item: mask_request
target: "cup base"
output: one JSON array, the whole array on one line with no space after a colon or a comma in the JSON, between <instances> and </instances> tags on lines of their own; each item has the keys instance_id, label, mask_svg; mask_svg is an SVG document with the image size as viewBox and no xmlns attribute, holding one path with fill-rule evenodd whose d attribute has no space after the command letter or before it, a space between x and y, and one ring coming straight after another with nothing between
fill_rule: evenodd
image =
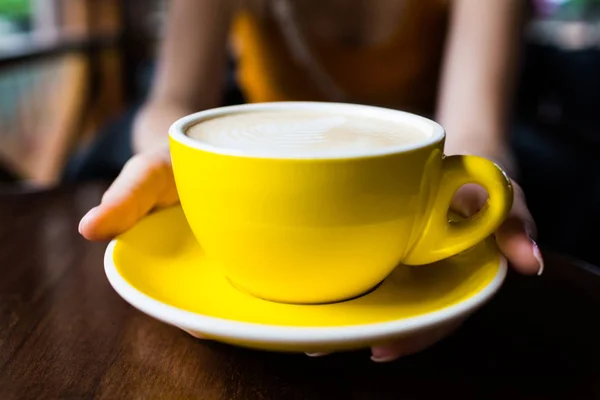
<instances>
[{"instance_id":1,"label":"cup base","mask_svg":"<svg viewBox=\"0 0 600 400\"><path fill-rule=\"evenodd\" d=\"M380 282L368 290L360 294L346 298L338 300L333 301L315 302L298 302L275 300L264 297L256 294L231 280L230 278L226 277L226 279L231 286L235 289L246 294L264 301L268 301L274 303L294 305L321 305L336 304L355 300L359 298L367 295L378 289L383 283L385 279Z\"/></svg>"}]
</instances>

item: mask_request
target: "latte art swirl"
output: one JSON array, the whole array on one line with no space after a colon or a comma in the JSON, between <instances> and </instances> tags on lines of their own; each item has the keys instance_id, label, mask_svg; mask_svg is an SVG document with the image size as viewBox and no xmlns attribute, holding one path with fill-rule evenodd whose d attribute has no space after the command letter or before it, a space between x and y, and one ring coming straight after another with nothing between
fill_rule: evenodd
<instances>
[{"instance_id":1,"label":"latte art swirl","mask_svg":"<svg viewBox=\"0 0 600 400\"><path fill-rule=\"evenodd\" d=\"M298 155L341 154L353 152L374 150L421 142L424 138L424 134L412 128L400 125L396 122L377 118L312 111L265 111L233 114L201 122L187 129L187 135L212 146L228 149L268 152L285 155Z\"/></svg>"},{"instance_id":2,"label":"latte art swirl","mask_svg":"<svg viewBox=\"0 0 600 400\"><path fill-rule=\"evenodd\" d=\"M346 122L344 117L322 117L314 119L283 121L266 120L255 125L250 125L243 127L239 127L229 130L226 128L221 131L217 131L211 132L211 136L217 136L223 139L229 136L235 143L248 142L270 144L276 146L289 147L310 146L327 140L326 132L340 126Z\"/></svg>"}]
</instances>

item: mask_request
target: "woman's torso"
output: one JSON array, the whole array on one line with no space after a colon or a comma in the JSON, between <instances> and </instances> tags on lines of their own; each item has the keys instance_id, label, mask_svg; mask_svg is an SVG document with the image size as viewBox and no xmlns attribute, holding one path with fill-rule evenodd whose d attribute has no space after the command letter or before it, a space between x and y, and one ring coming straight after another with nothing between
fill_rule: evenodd
<instances>
[{"instance_id":1,"label":"woman's torso","mask_svg":"<svg viewBox=\"0 0 600 400\"><path fill-rule=\"evenodd\" d=\"M248 101L253 102L296 100L331 101L351 101L397 108L422 113L431 113L434 104L446 30L448 0L246 0L235 19L232 38L238 61L238 80Z\"/></svg>"}]
</instances>

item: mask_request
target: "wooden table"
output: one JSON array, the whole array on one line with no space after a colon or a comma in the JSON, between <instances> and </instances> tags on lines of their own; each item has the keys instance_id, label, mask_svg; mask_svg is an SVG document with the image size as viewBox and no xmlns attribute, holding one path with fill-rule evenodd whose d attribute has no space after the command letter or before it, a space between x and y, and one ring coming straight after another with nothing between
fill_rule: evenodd
<instances>
[{"instance_id":1,"label":"wooden table","mask_svg":"<svg viewBox=\"0 0 600 400\"><path fill-rule=\"evenodd\" d=\"M503 399L536 398L589 399L600 398L600 279L593 267L556 255L546 254L547 268L544 276L528 278L511 274L502 290L491 303L475 315L455 334L423 353L388 364L374 364L366 351L318 358L253 351L197 340L179 330L152 319L132 308L113 291L104 275L102 261L106 243L87 243L76 232L79 218L100 199L104 184L76 188L62 188L51 192L0 195L0 399L67 399L92 398L115 399L444 399Z\"/></svg>"}]
</instances>

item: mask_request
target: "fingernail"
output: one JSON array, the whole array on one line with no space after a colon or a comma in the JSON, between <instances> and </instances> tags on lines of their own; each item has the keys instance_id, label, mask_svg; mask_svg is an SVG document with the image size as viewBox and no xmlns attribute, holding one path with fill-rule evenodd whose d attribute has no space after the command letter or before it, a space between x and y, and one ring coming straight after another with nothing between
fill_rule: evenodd
<instances>
[{"instance_id":1,"label":"fingernail","mask_svg":"<svg viewBox=\"0 0 600 400\"><path fill-rule=\"evenodd\" d=\"M544 263L542 255L540 250L536 242L533 239L531 240L532 244L532 248L533 254L539 265L539 269L537 273L538 276L542 275L542 274L544 270Z\"/></svg>"},{"instance_id":2,"label":"fingernail","mask_svg":"<svg viewBox=\"0 0 600 400\"><path fill-rule=\"evenodd\" d=\"M313 353L305 353L307 356L312 357L320 357L328 355L329 353L320 352L317 352Z\"/></svg>"},{"instance_id":3,"label":"fingernail","mask_svg":"<svg viewBox=\"0 0 600 400\"><path fill-rule=\"evenodd\" d=\"M397 360L399 358L402 356L402 352L397 349L395 350L391 348L381 347L373 347L371 353L371 361L378 363L385 363Z\"/></svg>"},{"instance_id":4,"label":"fingernail","mask_svg":"<svg viewBox=\"0 0 600 400\"><path fill-rule=\"evenodd\" d=\"M205 338L202 334L185 329L181 328L184 331L190 335L198 339L204 340Z\"/></svg>"},{"instance_id":5,"label":"fingernail","mask_svg":"<svg viewBox=\"0 0 600 400\"><path fill-rule=\"evenodd\" d=\"M82 227L90 218L95 212L97 208L98 207L94 207L85 214L81 219L78 226L78 230L81 234Z\"/></svg>"},{"instance_id":6,"label":"fingernail","mask_svg":"<svg viewBox=\"0 0 600 400\"><path fill-rule=\"evenodd\" d=\"M377 356L373 355L372 357L371 355L371 360L376 363L386 363L394 361L401 357L399 356L401 355L393 355Z\"/></svg>"}]
</instances>

